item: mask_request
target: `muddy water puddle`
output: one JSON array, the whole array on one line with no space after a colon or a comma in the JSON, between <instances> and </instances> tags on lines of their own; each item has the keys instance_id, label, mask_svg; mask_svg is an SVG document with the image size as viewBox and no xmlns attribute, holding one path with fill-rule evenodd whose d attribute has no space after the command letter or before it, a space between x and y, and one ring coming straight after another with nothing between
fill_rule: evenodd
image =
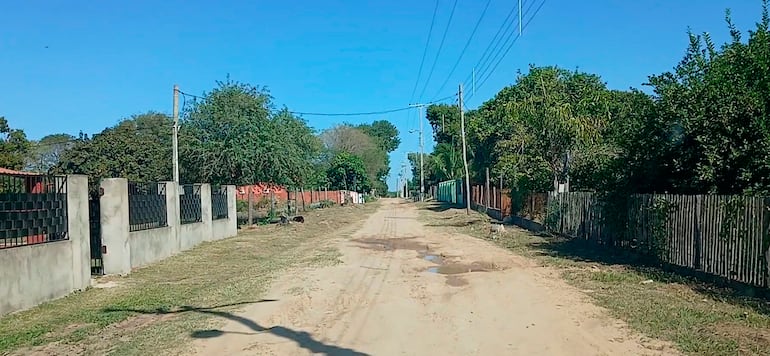
<instances>
[{"instance_id":1,"label":"muddy water puddle","mask_svg":"<svg viewBox=\"0 0 770 356\"><path fill-rule=\"evenodd\" d=\"M427 272L447 275L453 275L477 272L488 272L500 269L495 264L486 262L474 262L469 264L459 263L448 263L428 268Z\"/></svg>"}]
</instances>

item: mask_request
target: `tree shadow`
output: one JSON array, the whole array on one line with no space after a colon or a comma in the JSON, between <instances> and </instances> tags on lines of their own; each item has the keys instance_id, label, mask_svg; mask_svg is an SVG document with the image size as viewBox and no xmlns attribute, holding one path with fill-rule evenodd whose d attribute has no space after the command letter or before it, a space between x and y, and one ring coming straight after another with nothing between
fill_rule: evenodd
<instances>
[{"instance_id":1,"label":"tree shadow","mask_svg":"<svg viewBox=\"0 0 770 356\"><path fill-rule=\"evenodd\" d=\"M454 209L458 209L461 207L458 205L453 204L449 203L437 202L433 202L431 203L427 203L419 209L425 210L429 210L435 212L442 212Z\"/></svg>"},{"instance_id":2,"label":"tree shadow","mask_svg":"<svg viewBox=\"0 0 770 356\"><path fill-rule=\"evenodd\" d=\"M252 320L229 312L221 311L216 309L232 306L278 301L274 299L264 299L256 301L235 303L210 307L202 307L182 306L177 309L171 310L160 308L144 310L142 309L120 308L105 308L102 312L128 312L144 314L165 314L193 312L210 315L234 321L246 326L253 331L253 333L224 331L215 329L197 330L191 333L191 337L202 339L219 337L225 334L256 335L264 333L268 333L288 339L297 343L299 347L303 348L314 354L321 354L333 356L369 356L367 354L350 349L326 344L313 338L309 333L295 330L281 326L264 327Z\"/></svg>"},{"instance_id":3,"label":"tree shadow","mask_svg":"<svg viewBox=\"0 0 770 356\"><path fill-rule=\"evenodd\" d=\"M685 285L698 293L705 295L714 300L750 308L758 313L770 316L770 289L758 287L684 267L663 263L656 258L628 249L598 245L594 242L544 234L530 234L541 238L537 241L527 244L541 255L561 258L579 262L591 263L605 265L619 265L634 271L651 280L663 283L676 283Z\"/></svg>"}]
</instances>

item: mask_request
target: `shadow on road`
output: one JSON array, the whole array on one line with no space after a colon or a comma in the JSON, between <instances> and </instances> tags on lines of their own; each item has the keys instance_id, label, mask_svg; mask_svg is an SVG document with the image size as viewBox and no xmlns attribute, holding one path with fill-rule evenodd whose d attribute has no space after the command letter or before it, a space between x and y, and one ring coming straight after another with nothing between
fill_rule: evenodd
<instances>
[{"instance_id":1,"label":"shadow on road","mask_svg":"<svg viewBox=\"0 0 770 356\"><path fill-rule=\"evenodd\" d=\"M268 333L291 340L297 343L299 347L303 348L314 354L320 354L332 356L370 356L367 354L350 349L326 344L314 339L309 333L295 330L281 326L264 327L258 324L253 320L224 311L216 310L222 308L233 306L278 301L274 299L263 299L255 301L235 303L210 307L201 307L183 306L173 310L161 308L144 310L140 309L114 308L105 308L102 312L129 312L143 314L163 314L186 313L191 312L211 315L240 323L245 326L254 331L253 333L224 331L215 329L201 330L197 330L191 333L192 338L202 339L219 337L225 334L255 335Z\"/></svg>"}]
</instances>

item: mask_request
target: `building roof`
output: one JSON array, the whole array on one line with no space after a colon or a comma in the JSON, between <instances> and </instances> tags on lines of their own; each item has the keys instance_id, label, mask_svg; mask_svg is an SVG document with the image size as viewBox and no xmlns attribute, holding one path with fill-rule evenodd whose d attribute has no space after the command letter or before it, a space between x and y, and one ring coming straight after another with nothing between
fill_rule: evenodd
<instances>
[{"instance_id":1,"label":"building roof","mask_svg":"<svg viewBox=\"0 0 770 356\"><path fill-rule=\"evenodd\" d=\"M0 174L10 175L23 176L37 176L41 174L31 172L27 172L17 171L5 168L0 167Z\"/></svg>"}]
</instances>

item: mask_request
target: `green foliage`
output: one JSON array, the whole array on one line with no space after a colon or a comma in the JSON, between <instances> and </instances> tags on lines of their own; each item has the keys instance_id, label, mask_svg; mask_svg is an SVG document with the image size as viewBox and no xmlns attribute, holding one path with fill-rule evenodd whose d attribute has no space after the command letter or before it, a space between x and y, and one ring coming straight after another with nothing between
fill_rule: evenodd
<instances>
[{"instance_id":1,"label":"green foliage","mask_svg":"<svg viewBox=\"0 0 770 356\"><path fill-rule=\"evenodd\" d=\"M626 91L608 90L598 75L554 67L530 67L526 73L519 73L513 85L506 87L478 108L467 113L468 158L471 166L471 180L482 183L485 168L491 168L493 176L503 175L515 194L553 190L557 183L569 183L570 189L603 192L605 208L614 209L625 204L621 197L637 193L724 194L770 194L770 71L770 19L767 1L763 1L761 20L744 40L727 13L727 22L732 41L720 47L716 46L709 35L689 34L690 44L683 59L672 71L648 77L653 96L634 89ZM454 171L453 159L434 159L439 153L446 158L449 146L460 152L458 107L447 105L435 105L428 108L426 115L431 124L437 145L425 167L426 182L430 184L458 174L438 174ZM417 176L420 170L414 165L420 155L412 155L413 173Z\"/></svg>"},{"instance_id":2,"label":"green foliage","mask_svg":"<svg viewBox=\"0 0 770 356\"><path fill-rule=\"evenodd\" d=\"M385 120L378 120L368 124L362 124L357 127L374 139L379 148L388 153L392 152L400 146L400 141L398 129L391 123Z\"/></svg>"},{"instance_id":3,"label":"green foliage","mask_svg":"<svg viewBox=\"0 0 770 356\"><path fill-rule=\"evenodd\" d=\"M23 168L26 156L30 149L30 144L26 137L25 133L21 130L10 128L5 117L0 116L0 167L15 170L19 170Z\"/></svg>"},{"instance_id":4,"label":"green foliage","mask_svg":"<svg viewBox=\"0 0 770 356\"><path fill-rule=\"evenodd\" d=\"M331 189L336 190L368 191L371 187L364 164L361 158L347 152L339 152L332 161L327 173Z\"/></svg>"},{"instance_id":5,"label":"green foliage","mask_svg":"<svg viewBox=\"0 0 770 356\"><path fill-rule=\"evenodd\" d=\"M387 192L387 187L385 180L389 172L389 162L388 153L380 146L378 142L383 142L381 138L373 137L366 133L364 129L347 125L339 125L323 132L321 138L327 150L327 154L333 160L338 158L340 153L345 153L352 156L358 157L363 165L366 184L358 187L366 186L366 192L374 188L380 192ZM341 182L327 176L328 182L333 185ZM377 127L384 126L380 123Z\"/></svg>"},{"instance_id":6,"label":"green foliage","mask_svg":"<svg viewBox=\"0 0 770 356\"><path fill-rule=\"evenodd\" d=\"M218 86L199 101L194 102L185 113L180 135L180 160L185 170L181 173L184 182L211 182L217 184L249 184L257 182L269 182L285 185L305 185L314 179L312 161L319 153L320 143L305 122L295 117L285 109L273 113L272 99L267 90L258 88L251 85L228 80L224 82L217 82Z\"/></svg>"},{"instance_id":7,"label":"green foliage","mask_svg":"<svg viewBox=\"0 0 770 356\"><path fill-rule=\"evenodd\" d=\"M143 182L168 181L172 179L172 128L173 122L163 114L150 112L150 113L134 116L121 122L114 127L108 128L90 138L82 133L74 142L70 148L62 153L57 164L50 170L56 173L75 174L84 174L96 179L100 178L123 177L131 181Z\"/></svg>"}]
</instances>

